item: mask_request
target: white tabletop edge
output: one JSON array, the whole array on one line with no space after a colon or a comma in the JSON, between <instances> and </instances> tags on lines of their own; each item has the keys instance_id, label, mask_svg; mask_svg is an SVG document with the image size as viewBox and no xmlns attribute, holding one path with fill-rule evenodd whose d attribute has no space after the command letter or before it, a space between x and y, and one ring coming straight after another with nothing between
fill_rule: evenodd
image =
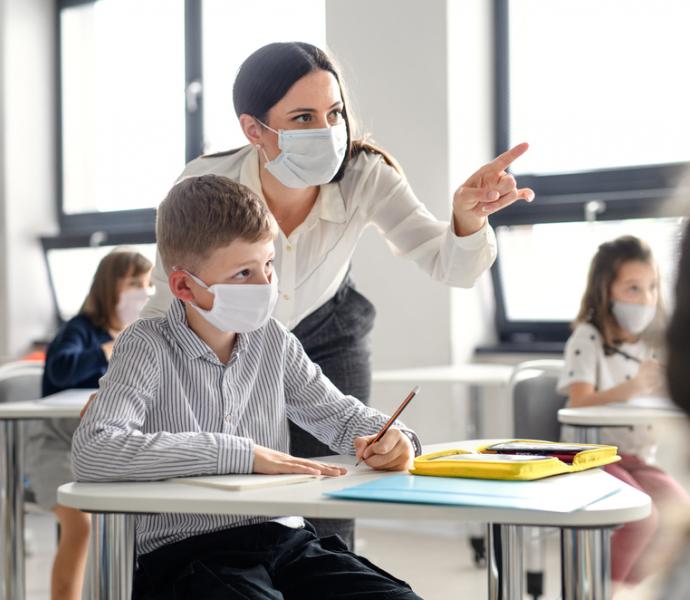
<instances>
[{"instance_id":1,"label":"white tabletop edge","mask_svg":"<svg viewBox=\"0 0 690 600\"><path fill-rule=\"evenodd\" d=\"M644 518L651 512L651 502L648 496L623 483L620 491L585 508L570 512L555 512L508 508L473 507L384 502L366 502L336 499L323 496L324 492L362 483L391 474L372 471L367 467L352 468L353 457L329 457L329 462L341 462L352 469L347 475L340 478L316 480L287 486L238 491L230 491L207 487L186 485L169 481L152 482L80 483L65 484L58 489L58 499L61 504L93 512L136 513L182 512L187 513L256 515L269 517L295 515L316 518L371 518L447 520L561 527L599 527L615 525ZM567 475L571 477L592 478L612 477L599 469ZM426 447L425 452L478 443L470 441L442 444Z\"/></svg>"}]
</instances>

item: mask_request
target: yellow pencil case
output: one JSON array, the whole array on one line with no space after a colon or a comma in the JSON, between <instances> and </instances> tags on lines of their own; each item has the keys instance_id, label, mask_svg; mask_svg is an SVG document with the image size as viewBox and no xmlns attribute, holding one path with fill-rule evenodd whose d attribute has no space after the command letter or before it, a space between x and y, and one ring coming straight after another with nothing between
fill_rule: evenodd
<instances>
[{"instance_id":1,"label":"yellow pencil case","mask_svg":"<svg viewBox=\"0 0 690 600\"><path fill-rule=\"evenodd\" d=\"M506 440L501 442L480 446L472 450L453 449L421 455L414 460L414 466L410 472L415 475L510 480L531 480L598 467L618 461L617 447L606 445L550 442L542 440Z\"/></svg>"}]
</instances>

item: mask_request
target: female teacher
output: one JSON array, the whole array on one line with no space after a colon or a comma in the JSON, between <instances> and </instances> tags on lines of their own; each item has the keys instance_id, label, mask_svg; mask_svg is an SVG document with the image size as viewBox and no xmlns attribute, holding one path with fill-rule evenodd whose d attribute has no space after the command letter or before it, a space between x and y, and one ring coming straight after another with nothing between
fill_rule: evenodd
<instances>
[{"instance_id":1,"label":"female teacher","mask_svg":"<svg viewBox=\"0 0 690 600\"><path fill-rule=\"evenodd\" d=\"M371 373L369 343L375 312L373 305L355 289L348 276L352 254L365 227L373 223L385 238L394 253L413 260L434 279L451 286L470 287L493 262L497 251L494 234L486 217L520 199L531 201L535 194L529 189L517 189L515 179L504 170L527 149L527 144L518 145L478 170L454 193L452 223L437 221L416 197L394 159L384 151L362 140L353 139L344 84L332 60L321 49L306 43L271 43L250 55L240 67L233 89L234 108L249 144L239 149L200 157L188 164L181 177L211 173L226 176L249 187L264 200L279 224L275 264L280 295L274 314L299 339L310 357L341 390L368 404ZM294 455L308 457L331 454L330 450L291 422L291 450ZM159 259L153 277L157 292L146 307L144 316L158 316L168 309L172 297ZM315 521L320 537L337 532L352 546L353 522Z\"/></svg>"}]
</instances>

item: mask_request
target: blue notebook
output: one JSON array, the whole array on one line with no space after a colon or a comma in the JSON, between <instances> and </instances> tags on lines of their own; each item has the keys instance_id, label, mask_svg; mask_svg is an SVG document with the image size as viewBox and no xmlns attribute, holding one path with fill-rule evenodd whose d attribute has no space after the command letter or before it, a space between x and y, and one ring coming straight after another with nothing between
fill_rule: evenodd
<instances>
[{"instance_id":1,"label":"blue notebook","mask_svg":"<svg viewBox=\"0 0 690 600\"><path fill-rule=\"evenodd\" d=\"M327 496L344 499L446 505L469 506L500 508L516 508L554 512L571 512L615 493L621 488L621 482L610 476L600 477L601 473L592 473L586 482L580 477L564 475L533 481L511 481L425 476L401 474L382 478L366 483L326 493Z\"/></svg>"}]
</instances>

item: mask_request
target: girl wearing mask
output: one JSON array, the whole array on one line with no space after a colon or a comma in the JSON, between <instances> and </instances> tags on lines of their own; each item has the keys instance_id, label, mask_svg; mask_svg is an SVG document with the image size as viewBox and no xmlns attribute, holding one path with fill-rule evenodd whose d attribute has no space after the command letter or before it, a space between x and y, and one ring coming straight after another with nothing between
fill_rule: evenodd
<instances>
[{"instance_id":1,"label":"girl wearing mask","mask_svg":"<svg viewBox=\"0 0 690 600\"><path fill-rule=\"evenodd\" d=\"M368 404L371 380L369 341L375 314L374 306L356 290L348 276L350 261L364 228L373 224L385 238L393 252L414 261L435 280L451 286L469 287L492 265L496 254L495 236L488 223L488 216L520 199L531 201L535 195L530 189L518 189L514 178L504 170L528 148L522 143L477 171L454 193L452 222L438 221L415 196L395 160L383 150L356 137L343 81L330 56L307 42L271 43L250 55L240 67L233 89L235 111L248 143L242 148L199 158L188 164L181 177L208 174L222 175L247 186L265 202L279 224L274 273L280 294L273 315L301 341L308 355L340 390ZM291 423L291 453L302 458L332 454L331 450ZM153 276L157 293L145 310L146 317L163 315L173 300L159 259ZM320 537L338 533L352 547L353 523L313 520Z\"/></svg>"},{"instance_id":2,"label":"girl wearing mask","mask_svg":"<svg viewBox=\"0 0 690 600\"><path fill-rule=\"evenodd\" d=\"M587 284L573 333L566 344L564 369L558 384L560 393L568 396L571 408L624 402L636 396L665 396L665 377L658 353L662 343L663 317L659 295L659 275L650 249L644 242L632 236L624 236L600 246L591 263ZM615 583L636 584L648 574L645 564L645 552L658 528L659 507L667 502L688 503L688 497L682 487L654 464L655 440L652 425L643 427L608 427L600 429L600 442L617 446L623 460L604 468L611 474L628 484L648 494L653 500L652 514L646 519L628 524L614 531L612 541L612 578Z\"/></svg>"},{"instance_id":3,"label":"girl wearing mask","mask_svg":"<svg viewBox=\"0 0 690 600\"><path fill-rule=\"evenodd\" d=\"M99 263L88 294L78 314L64 325L48 347L42 384L42 394L46 396L63 390L77 388L97 388L99 379L106 373L115 338L130 324L137 319L149 295L151 262L139 253L117 248L104 257ZM61 485L73 480L70 463L71 440L79 419L39 421L31 427L27 447L27 475L38 504L56 514L60 527L60 536L51 578L51 599L76 600L80 598L88 546L90 518L79 510L57 505L56 489Z\"/></svg>"}]
</instances>

